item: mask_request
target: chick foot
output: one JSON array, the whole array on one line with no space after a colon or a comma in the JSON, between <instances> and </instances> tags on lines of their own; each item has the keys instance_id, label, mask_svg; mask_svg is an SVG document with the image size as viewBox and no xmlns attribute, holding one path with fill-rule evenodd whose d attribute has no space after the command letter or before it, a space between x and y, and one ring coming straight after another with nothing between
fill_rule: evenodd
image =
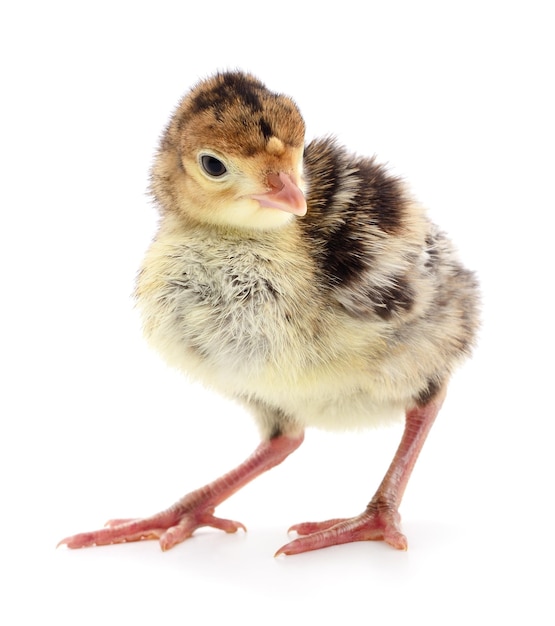
<instances>
[{"instance_id":1,"label":"chick foot","mask_svg":"<svg viewBox=\"0 0 555 626\"><path fill-rule=\"evenodd\" d=\"M374 506L370 505L364 513L356 517L344 519L333 519L322 522L311 522L298 524L291 527L289 530L303 536L285 545L278 550L276 555L292 555L327 547L358 541L373 541L382 540L398 550L407 550L407 539L399 529L400 517L395 508Z\"/></svg>"},{"instance_id":2,"label":"chick foot","mask_svg":"<svg viewBox=\"0 0 555 626\"><path fill-rule=\"evenodd\" d=\"M196 529L203 527L212 527L232 533L240 529L247 530L242 523L220 518L212 515L214 508L203 510L201 506L196 506L192 503L187 503L187 497L170 509L153 516L143 519L111 520L107 523L105 528L95 531L82 533L63 539L58 545L65 545L70 548L78 548L107 545L153 539L158 539L162 550L167 550L191 536Z\"/></svg>"},{"instance_id":3,"label":"chick foot","mask_svg":"<svg viewBox=\"0 0 555 626\"><path fill-rule=\"evenodd\" d=\"M162 550L167 550L191 536L197 528L208 526L232 533L240 529L246 530L242 523L226 519L218 518L213 515L216 506L263 472L279 464L303 442L303 433L294 437L280 436L260 444L253 454L243 463L227 474L202 488L188 494L169 509L148 518L123 520L119 519L109 521L105 528L96 531L81 533L64 539L57 545L65 545L70 548L77 548L138 541L148 539L158 539Z\"/></svg>"}]
</instances>

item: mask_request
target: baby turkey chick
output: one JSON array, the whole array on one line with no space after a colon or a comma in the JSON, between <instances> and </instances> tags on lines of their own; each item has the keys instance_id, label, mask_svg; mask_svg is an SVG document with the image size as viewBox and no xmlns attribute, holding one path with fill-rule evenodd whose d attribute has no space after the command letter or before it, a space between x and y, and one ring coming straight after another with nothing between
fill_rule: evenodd
<instances>
[{"instance_id":1,"label":"baby turkey chick","mask_svg":"<svg viewBox=\"0 0 555 626\"><path fill-rule=\"evenodd\" d=\"M368 425L404 414L406 422L399 448L379 488L364 511L356 517L293 525L299 537L277 551L287 555L353 541L382 540L401 550L408 544L400 529L398 507L419 452L441 406L452 370L469 354L478 324L476 279L458 261L448 239L430 221L398 180L372 159L355 157L329 138L316 140L304 147L304 122L292 99L271 92L252 75L228 71L200 83L181 101L163 136L152 172L152 191L161 212L160 226L139 274L136 294L147 338L171 364L248 407L259 425L263 441L246 461L221 478L189 494L168 509L147 519L110 521L106 528L63 539L70 548L156 538L165 550L187 538L199 527L210 526L233 533L243 525L214 515L215 507L258 475L281 462L301 444L306 426L341 429Z\"/></svg>"}]
</instances>

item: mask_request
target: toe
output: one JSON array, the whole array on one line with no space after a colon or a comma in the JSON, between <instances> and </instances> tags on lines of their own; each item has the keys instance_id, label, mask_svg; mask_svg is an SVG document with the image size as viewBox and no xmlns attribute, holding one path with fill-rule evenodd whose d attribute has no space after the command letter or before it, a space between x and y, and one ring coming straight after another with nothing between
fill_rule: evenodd
<instances>
[{"instance_id":1,"label":"toe","mask_svg":"<svg viewBox=\"0 0 555 626\"><path fill-rule=\"evenodd\" d=\"M336 525L346 520L342 518L337 518L319 522L312 522L302 523L291 526L288 530L288 532L295 532L299 535L310 535L322 531L327 530Z\"/></svg>"}]
</instances>

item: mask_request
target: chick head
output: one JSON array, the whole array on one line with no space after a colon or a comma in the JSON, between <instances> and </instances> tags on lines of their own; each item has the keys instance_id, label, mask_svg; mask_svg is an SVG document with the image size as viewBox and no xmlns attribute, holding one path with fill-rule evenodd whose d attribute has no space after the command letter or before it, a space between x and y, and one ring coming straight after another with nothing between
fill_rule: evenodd
<instances>
[{"instance_id":1,"label":"chick head","mask_svg":"<svg viewBox=\"0 0 555 626\"><path fill-rule=\"evenodd\" d=\"M227 72L218 74L196 85L180 102L163 136L152 172L152 191L163 212L174 212L197 222L236 228L257 229L271 229L285 225L295 216L306 214L302 165L305 125L296 104L288 97L270 92L261 82L251 75L240 72Z\"/></svg>"}]
</instances>

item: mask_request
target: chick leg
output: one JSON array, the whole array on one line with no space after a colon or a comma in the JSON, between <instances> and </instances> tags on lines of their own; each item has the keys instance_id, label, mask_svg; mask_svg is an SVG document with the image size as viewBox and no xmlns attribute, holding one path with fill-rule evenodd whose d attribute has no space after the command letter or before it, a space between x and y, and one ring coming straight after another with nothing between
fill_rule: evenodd
<instances>
[{"instance_id":1,"label":"chick leg","mask_svg":"<svg viewBox=\"0 0 555 626\"><path fill-rule=\"evenodd\" d=\"M165 511L144 519L111 520L104 529L79 534L63 539L58 545L66 544L70 549L99 545L137 541L144 539L158 539L163 550L169 549L192 535L198 527L209 526L231 533L245 527L239 522L213 517L215 507L256 477L280 463L292 452L299 447L303 440L303 434L294 437L282 436L261 443L252 455L235 469L211 483L187 495Z\"/></svg>"},{"instance_id":2,"label":"chick leg","mask_svg":"<svg viewBox=\"0 0 555 626\"><path fill-rule=\"evenodd\" d=\"M399 446L392 462L376 493L364 512L360 515L349 519L334 519L316 523L309 522L295 525L289 529L303 536L283 546L275 555L291 555L349 542L369 540L382 540L400 550L407 550L407 540L400 528L400 519L398 508L412 471L420 451L444 399L443 392L423 406L408 410L406 416L405 429Z\"/></svg>"}]
</instances>

